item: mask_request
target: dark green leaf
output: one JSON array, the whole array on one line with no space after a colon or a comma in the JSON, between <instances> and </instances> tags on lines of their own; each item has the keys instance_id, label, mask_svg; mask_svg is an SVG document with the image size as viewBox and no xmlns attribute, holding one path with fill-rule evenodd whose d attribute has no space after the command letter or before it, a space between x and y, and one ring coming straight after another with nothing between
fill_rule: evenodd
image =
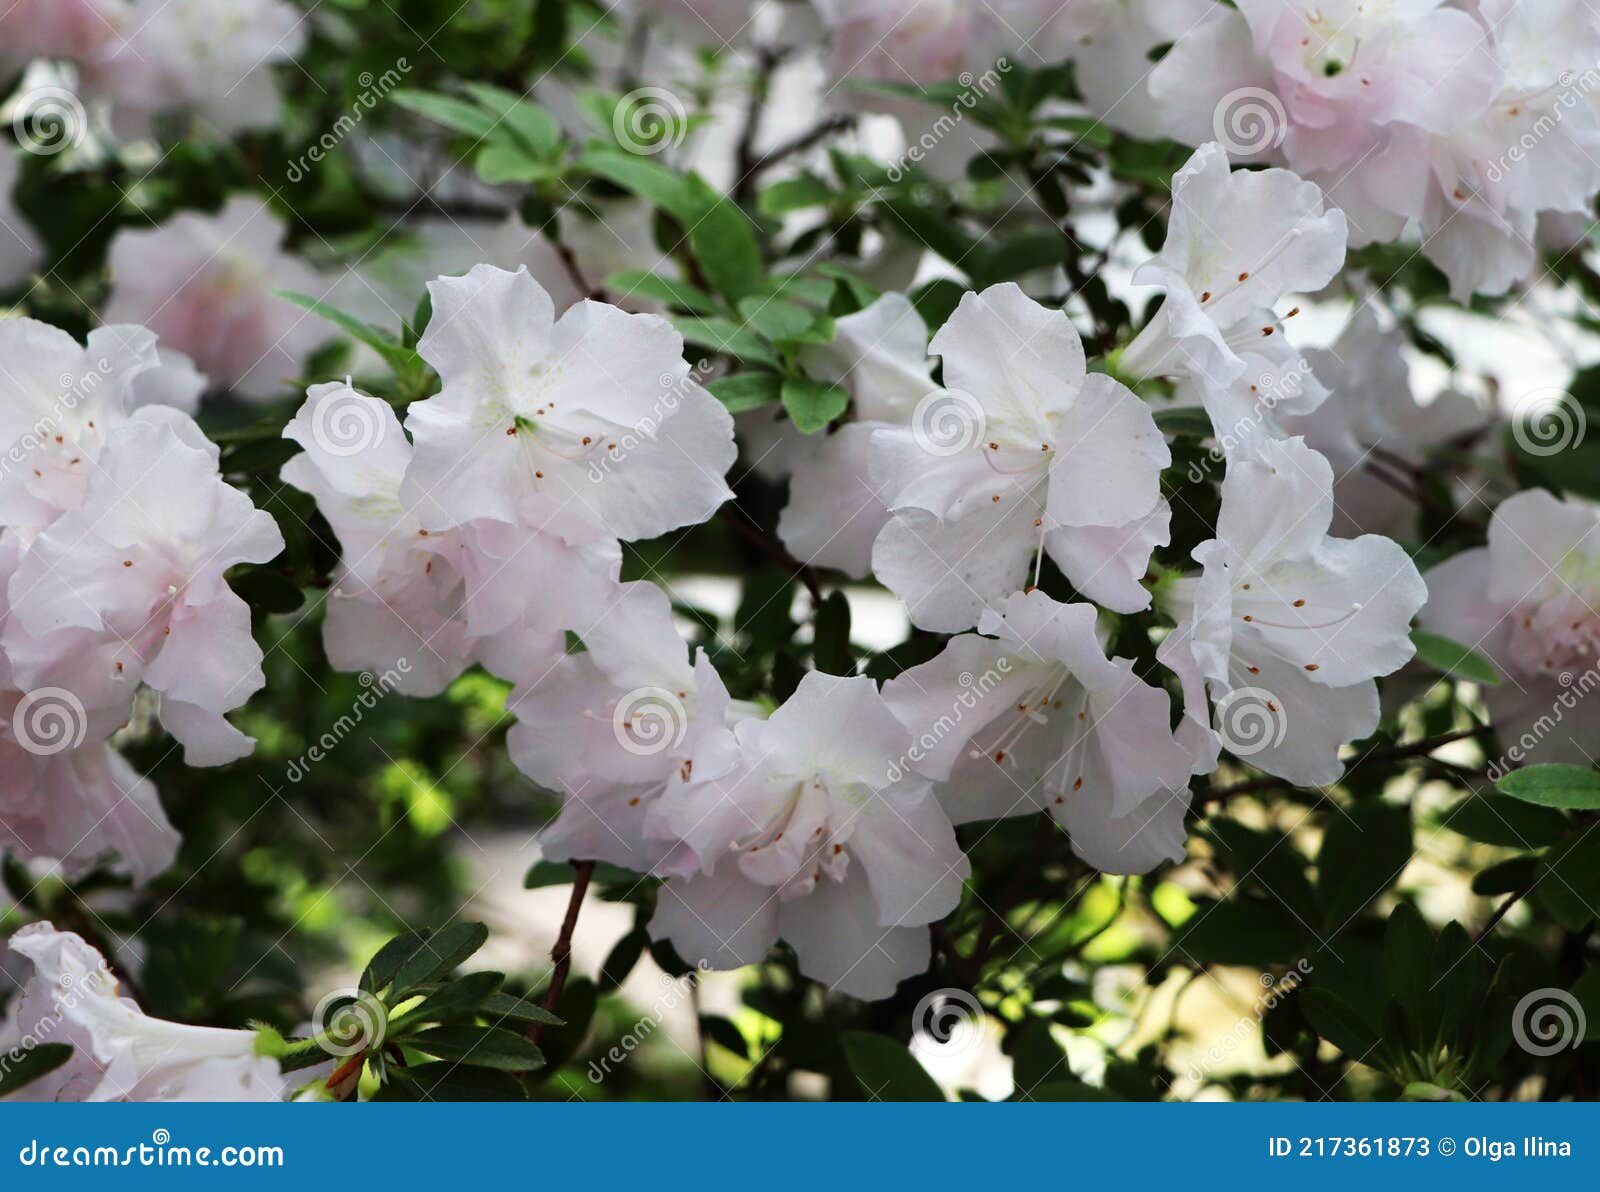
<instances>
[{"instance_id":1,"label":"dark green leaf","mask_svg":"<svg viewBox=\"0 0 1600 1192\"><path fill-rule=\"evenodd\" d=\"M1318 886L1324 909L1324 925L1337 931L1396 881L1413 854L1409 808L1373 800L1357 804L1346 811L1334 811L1317 858Z\"/></svg>"},{"instance_id":2,"label":"dark green leaf","mask_svg":"<svg viewBox=\"0 0 1600 1192\"><path fill-rule=\"evenodd\" d=\"M1487 686L1499 685L1501 679L1493 664L1478 651L1446 637L1421 630L1414 630L1411 636L1418 658L1427 665L1443 674Z\"/></svg>"},{"instance_id":3,"label":"dark green leaf","mask_svg":"<svg viewBox=\"0 0 1600 1192\"><path fill-rule=\"evenodd\" d=\"M711 393L718 398L732 414L765 406L781 400L783 378L774 373L755 371L740 373L713 381L708 387Z\"/></svg>"},{"instance_id":4,"label":"dark green leaf","mask_svg":"<svg viewBox=\"0 0 1600 1192\"><path fill-rule=\"evenodd\" d=\"M840 1038L849 1067L869 1100L896 1102L946 1101L943 1092L906 1048L895 1040L882 1035L858 1031L845 1031Z\"/></svg>"},{"instance_id":5,"label":"dark green leaf","mask_svg":"<svg viewBox=\"0 0 1600 1192\"><path fill-rule=\"evenodd\" d=\"M0 1055L0 1097L8 1096L65 1064L73 1055L73 1046L63 1043L41 1043L29 1048L20 1048Z\"/></svg>"},{"instance_id":6,"label":"dark green leaf","mask_svg":"<svg viewBox=\"0 0 1600 1192\"><path fill-rule=\"evenodd\" d=\"M1511 772L1498 782L1497 789L1504 794L1527 803L1556 809L1585 811L1600 810L1600 771L1572 765L1538 765Z\"/></svg>"},{"instance_id":7,"label":"dark green leaf","mask_svg":"<svg viewBox=\"0 0 1600 1192\"><path fill-rule=\"evenodd\" d=\"M504 1071L530 1071L542 1066L544 1061L539 1049L520 1035L506 1029L471 1026L448 1026L426 1031L406 1041L406 1045L443 1060Z\"/></svg>"}]
</instances>

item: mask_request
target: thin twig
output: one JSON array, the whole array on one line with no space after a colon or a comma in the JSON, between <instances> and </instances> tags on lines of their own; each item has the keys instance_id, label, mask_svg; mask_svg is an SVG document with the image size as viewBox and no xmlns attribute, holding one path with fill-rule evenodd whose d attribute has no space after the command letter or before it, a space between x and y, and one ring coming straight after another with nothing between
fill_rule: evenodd
<instances>
[{"instance_id":1,"label":"thin twig","mask_svg":"<svg viewBox=\"0 0 1600 1192\"><path fill-rule=\"evenodd\" d=\"M549 986L542 1004L545 1010L553 1012L560 999L570 971L572 938L585 894L595 867L595 861L585 861L575 864L575 879L563 921L551 954L554 965ZM530 1042L537 1043L544 1029L544 1023L534 1023L526 1033Z\"/></svg>"}]
</instances>

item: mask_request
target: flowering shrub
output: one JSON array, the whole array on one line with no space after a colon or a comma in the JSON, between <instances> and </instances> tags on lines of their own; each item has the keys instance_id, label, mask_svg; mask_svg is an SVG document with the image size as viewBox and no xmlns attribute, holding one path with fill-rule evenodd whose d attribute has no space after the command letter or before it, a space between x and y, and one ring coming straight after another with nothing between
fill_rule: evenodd
<instances>
[{"instance_id":1,"label":"flowering shrub","mask_svg":"<svg viewBox=\"0 0 1600 1192\"><path fill-rule=\"evenodd\" d=\"M549 0L320 5L309 0L25 0L0 13L0 62L13 134L0 161L0 953L0 1097L32 1100L673 1098L1568 1098L1596 1086L1600 1002L1600 502L1593 217L1600 175L1600 19L1578 0L1345 1Z\"/></svg>"}]
</instances>

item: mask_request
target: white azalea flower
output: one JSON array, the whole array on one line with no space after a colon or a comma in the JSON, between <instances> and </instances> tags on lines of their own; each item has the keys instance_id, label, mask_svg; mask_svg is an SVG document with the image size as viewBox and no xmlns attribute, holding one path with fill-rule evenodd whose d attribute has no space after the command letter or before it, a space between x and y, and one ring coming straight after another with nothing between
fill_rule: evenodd
<instances>
[{"instance_id":1,"label":"white azalea flower","mask_svg":"<svg viewBox=\"0 0 1600 1192\"><path fill-rule=\"evenodd\" d=\"M108 441L123 427L137 421L169 425L186 443L216 458L217 450L187 415L197 396L193 365L177 353L158 354L155 335L135 326L103 326L90 332L83 346L60 329L29 318L0 320L0 378L6 383L6 399L0 402L0 440L8 465L0 475L0 523L32 536L61 514L81 506L87 481Z\"/></svg>"},{"instance_id":2,"label":"white azalea flower","mask_svg":"<svg viewBox=\"0 0 1600 1192\"><path fill-rule=\"evenodd\" d=\"M1259 459L1232 463L1224 483L1216 538L1195 548L1202 574L1173 580L1162 593L1162 605L1178 622L1178 629L1162 645L1161 658L1183 679L1192 740L1208 731L1203 683L1218 700L1217 728L1222 744L1262 770L1301 785L1324 785L1340 778L1339 746L1371 734L1380 717L1375 678L1394 672L1413 656L1409 627L1427 592L1410 558L1395 542L1374 535L1347 541L1327 536L1333 515L1332 472L1326 460L1298 439L1262 443Z\"/></svg>"},{"instance_id":3,"label":"white azalea flower","mask_svg":"<svg viewBox=\"0 0 1600 1192\"><path fill-rule=\"evenodd\" d=\"M1139 873L1183 856L1191 756L1172 738L1170 701L1166 692L1137 678L1128 659L1107 660L1096 630L1096 609L1085 604L1061 605L1037 591L1013 594L1000 610L986 610L977 635L955 637L938 658L904 672L885 685L884 696L914 737L909 767L935 780L940 801L957 824L1047 810L1069 833L1075 853L1096 867L1112 873Z\"/></svg>"},{"instance_id":4,"label":"white azalea flower","mask_svg":"<svg viewBox=\"0 0 1600 1192\"><path fill-rule=\"evenodd\" d=\"M4 637L18 688L62 687L76 694L95 717L103 714L121 724L141 681L162 694L162 723L184 746L190 764L221 764L248 754L253 742L222 717L262 686L261 652L251 635L249 606L229 589L223 574L238 562L266 563L283 549L283 539L273 519L220 479L215 454L190 445L166 423L131 422L103 449L80 508L64 515L39 536L8 583L11 616Z\"/></svg>"},{"instance_id":5,"label":"white azalea flower","mask_svg":"<svg viewBox=\"0 0 1600 1192\"><path fill-rule=\"evenodd\" d=\"M812 671L769 720L745 719L734 730L741 758L728 776L672 788L667 801L667 825L700 857L702 873L665 883L651 930L672 943L685 960L724 969L757 962L780 936L794 946L803 974L864 999L888 997L899 981L926 968L931 954L927 925L954 910L970 867L926 779L890 772L893 758L905 755L911 739L868 677L840 678Z\"/></svg>"},{"instance_id":6,"label":"white azalea flower","mask_svg":"<svg viewBox=\"0 0 1600 1192\"><path fill-rule=\"evenodd\" d=\"M724 776L739 754L729 729L740 720L760 712L754 704L732 700L703 651L693 660L674 623L669 598L653 584L637 581L623 586L580 634L587 652L565 657L530 689L516 691L506 705L519 722L508 734L508 750L519 769L541 785L564 793L563 812L540 836L544 856L556 860L596 859L621 865L636 872L687 876L699 863L665 823L663 794L681 784Z\"/></svg>"},{"instance_id":7,"label":"white azalea flower","mask_svg":"<svg viewBox=\"0 0 1600 1192\"><path fill-rule=\"evenodd\" d=\"M272 293L279 288L319 296L325 287L314 272L282 248L286 225L258 198L241 195L231 198L216 216L183 211L155 229L124 229L114 237L108 254L112 289L103 313L107 322L140 324L159 334L163 346L185 353L211 379L249 399L267 399L300 373L304 357L329 337L318 319Z\"/></svg>"},{"instance_id":8,"label":"white azalea flower","mask_svg":"<svg viewBox=\"0 0 1600 1192\"><path fill-rule=\"evenodd\" d=\"M834 342L808 351L805 362L814 375L829 376L844 384L851 394L854 419L830 433L807 436L793 447L788 502L779 520L778 534L795 559L839 570L859 580L870 574L873 543L890 517L872 481L870 463L873 432L887 426L910 426L917 404L935 390L926 326L906 295L890 293L857 313L837 319Z\"/></svg>"},{"instance_id":9,"label":"white azalea flower","mask_svg":"<svg viewBox=\"0 0 1600 1192\"><path fill-rule=\"evenodd\" d=\"M79 61L88 93L110 97L118 128L133 134L145 134L156 116L174 112L188 112L207 130L222 136L275 122L280 107L274 68L299 54L308 33L307 16L286 0L134 0L109 14L117 32L111 37L96 35L96 46Z\"/></svg>"},{"instance_id":10,"label":"white azalea flower","mask_svg":"<svg viewBox=\"0 0 1600 1192\"><path fill-rule=\"evenodd\" d=\"M1133 273L1134 283L1162 286L1167 296L1161 308L1123 353L1118 368L1136 379L1179 375L1199 382L1218 435L1226 435L1233 423L1227 401L1233 381L1291 370L1296 360L1274 307L1289 293L1322 290L1344 264L1345 214L1326 208L1321 190L1286 170L1230 170L1226 152L1214 142L1201 147L1173 177L1173 208L1162 251Z\"/></svg>"},{"instance_id":11,"label":"white azalea flower","mask_svg":"<svg viewBox=\"0 0 1600 1192\"><path fill-rule=\"evenodd\" d=\"M284 1100L289 1086L276 1061L257 1054L255 1032L191 1026L149 1017L130 999L121 995L118 983L101 954L80 937L43 922L27 925L10 937L9 948L32 963L33 971L0 1027L0 1053L39 1043L67 1043L75 1049L67 1064L24 1086L10 1101L105 1101L150 1102L189 1101L267 1102Z\"/></svg>"},{"instance_id":12,"label":"white azalea flower","mask_svg":"<svg viewBox=\"0 0 1600 1192\"><path fill-rule=\"evenodd\" d=\"M923 628L950 632L973 627L983 609L1024 586L1046 552L1084 596L1120 612L1148 607L1149 597L1140 584L1153 548L1166 542L1170 512L1160 494L1159 477L1171 456L1148 408L1131 392L1104 374L1088 374L1079 336L1064 312L1047 310L1010 283L966 295L930 347L944 359L945 396L933 399L913 426L878 429L872 437L872 473L892 516L873 548L873 573L907 603L912 620Z\"/></svg>"},{"instance_id":13,"label":"white azalea flower","mask_svg":"<svg viewBox=\"0 0 1600 1192\"><path fill-rule=\"evenodd\" d=\"M532 680L549 669L564 654L566 630L584 624L597 602L608 599L621 564L617 543L606 539L570 546L558 536L490 521L431 532L403 493L413 451L390 404L356 391L347 382L312 386L306 402L283 433L306 449L282 467L283 480L313 495L342 545L341 564L328 600L323 643L336 668L396 674L395 688L409 695L435 695L475 660L509 680Z\"/></svg>"},{"instance_id":14,"label":"white azalea flower","mask_svg":"<svg viewBox=\"0 0 1600 1192\"><path fill-rule=\"evenodd\" d=\"M1600 507L1578 500L1560 500L1543 490L1530 490L1507 499L1496 510L1490 523L1488 547L1465 552L1426 573L1429 601L1421 616L1422 627L1479 650L1496 664L1506 681L1484 692L1501 744L1512 762L1592 764L1600 729L1600 706L1591 696L1600 685Z\"/></svg>"},{"instance_id":15,"label":"white azalea flower","mask_svg":"<svg viewBox=\"0 0 1600 1192\"><path fill-rule=\"evenodd\" d=\"M54 751L54 737L41 749L36 738L19 741L15 725L25 692L0 692L0 850L22 859L54 861L69 878L77 878L105 861L141 885L171 867L181 839L161 808L154 785L139 774L116 751L98 739ZM53 730L75 734L78 724L65 702L52 709L38 702L31 706L35 716L61 715ZM31 708L22 709L25 724Z\"/></svg>"},{"instance_id":16,"label":"white azalea flower","mask_svg":"<svg viewBox=\"0 0 1600 1192\"><path fill-rule=\"evenodd\" d=\"M433 315L418 349L445 382L439 395L411 406L406 423L417 448L404 485L408 501L429 501L428 529L443 529L484 518L558 532L573 541L603 537L640 540L704 521L732 494L723 479L736 454L730 414L691 377L680 336L666 320L584 300L556 320L550 296L523 268L513 274L480 264L463 277L430 282Z\"/></svg>"}]
</instances>

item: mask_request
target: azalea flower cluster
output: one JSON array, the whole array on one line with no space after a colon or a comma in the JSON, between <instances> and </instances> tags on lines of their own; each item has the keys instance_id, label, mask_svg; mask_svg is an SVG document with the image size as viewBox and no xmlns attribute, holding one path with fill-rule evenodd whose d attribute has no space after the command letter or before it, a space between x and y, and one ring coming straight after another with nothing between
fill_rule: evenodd
<instances>
[{"instance_id":1,"label":"azalea flower cluster","mask_svg":"<svg viewBox=\"0 0 1600 1192\"><path fill-rule=\"evenodd\" d=\"M0 65L19 65L37 57L69 61L76 67L84 96L108 104L115 128L126 135L146 134L155 118L174 113L187 115L211 135L227 135L276 120L279 94L272 68L297 56L306 37L305 14L282 0L19 0L0 12Z\"/></svg>"},{"instance_id":2,"label":"azalea flower cluster","mask_svg":"<svg viewBox=\"0 0 1600 1192\"><path fill-rule=\"evenodd\" d=\"M1454 297L1503 293L1535 272L1542 230L1591 214L1600 184L1600 74L1600 18L1581 0L1530 4L1507 0L1381 4L1319 0L1244 0L1230 8L1215 3L1179 34L1160 63L1125 76L1124 87L1136 94L1134 133L1147 106L1155 110L1160 131L1194 144L1219 136L1240 157L1285 164L1324 187L1331 202L1348 215L1353 245L1395 241L1409 225L1421 232L1423 252L1449 276ZM1105 114L1116 124L1120 105L1111 103Z\"/></svg>"},{"instance_id":3,"label":"azalea flower cluster","mask_svg":"<svg viewBox=\"0 0 1600 1192\"><path fill-rule=\"evenodd\" d=\"M284 547L276 523L220 477L217 451L190 416L205 383L188 358L158 349L155 335L135 325L103 325L81 345L65 332L29 318L0 320L0 368L7 382L0 432L0 558L5 597L0 609L0 682L4 686L0 749L6 774L0 793L5 848L20 857L51 859L76 874L107 858L141 882L168 867L178 843L149 782L133 771L107 741L132 718L141 689L153 694L154 714L181 745L190 765L217 766L248 754L253 742L224 718L262 686L261 651L252 638L249 609L223 579L236 563L266 563Z\"/></svg>"}]
</instances>

